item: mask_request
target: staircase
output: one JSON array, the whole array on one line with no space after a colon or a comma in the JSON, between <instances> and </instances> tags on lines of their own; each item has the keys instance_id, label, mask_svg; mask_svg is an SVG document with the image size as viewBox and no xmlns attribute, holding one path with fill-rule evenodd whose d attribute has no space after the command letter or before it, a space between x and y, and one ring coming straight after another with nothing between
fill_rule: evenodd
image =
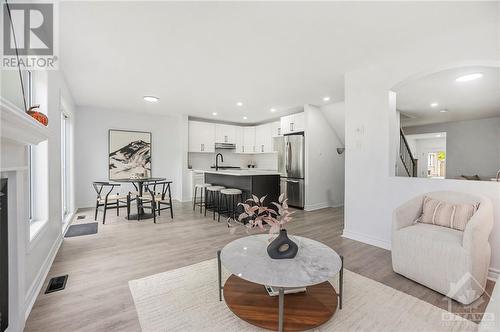
<instances>
[{"instance_id":1,"label":"staircase","mask_svg":"<svg viewBox=\"0 0 500 332\"><path fill-rule=\"evenodd\" d=\"M399 152L400 158L405 170L408 177L417 177L417 159L414 158L412 154L404 133L402 129L400 129L400 148Z\"/></svg>"}]
</instances>

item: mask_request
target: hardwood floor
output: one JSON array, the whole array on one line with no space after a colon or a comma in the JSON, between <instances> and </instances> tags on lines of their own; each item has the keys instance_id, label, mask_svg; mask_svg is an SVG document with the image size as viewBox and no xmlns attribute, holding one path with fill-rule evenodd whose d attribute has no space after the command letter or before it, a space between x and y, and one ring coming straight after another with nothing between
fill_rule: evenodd
<instances>
[{"instance_id":1,"label":"hardwood floor","mask_svg":"<svg viewBox=\"0 0 500 332\"><path fill-rule=\"evenodd\" d=\"M152 219L139 222L126 220L123 216L116 217L114 211L109 209L105 225L99 224L98 234L65 239L58 253L26 324L26 331L141 331L128 284L129 280L136 279L214 258L216 251L238 236L246 236L245 231L232 235L224 222L218 223L209 216L203 217L198 211L192 211L191 203L174 203L174 221L165 212L154 225ZM448 301L442 300L444 296L392 272L390 251L340 237L343 227L343 210L339 208L328 208L312 212L297 211L293 222L288 227L289 233L309 237L327 244L345 257L345 268L433 304L447 310ZM49 294L43 294L49 279L62 274L70 274L65 290ZM84 210L76 214L87 216L82 220L73 223L93 222L93 210ZM474 312L482 312L490 297L483 294L482 302ZM465 309L455 302L452 311L459 312ZM494 283L489 280L486 292L491 293ZM97 219L102 221L102 212Z\"/></svg>"}]
</instances>

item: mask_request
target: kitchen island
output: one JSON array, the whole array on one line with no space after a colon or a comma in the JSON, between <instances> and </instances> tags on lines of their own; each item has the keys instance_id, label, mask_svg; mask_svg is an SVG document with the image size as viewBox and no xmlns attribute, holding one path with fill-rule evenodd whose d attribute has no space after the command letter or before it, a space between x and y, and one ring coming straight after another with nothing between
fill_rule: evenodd
<instances>
[{"instance_id":1,"label":"kitchen island","mask_svg":"<svg viewBox=\"0 0 500 332\"><path fill-rule=\"evenodd\" d=\"M276 171L254 170L248 170L212 170L204 171L205 183L209 183L213 185L219 185L228 188L235 188L243 191L243 199L251 198L252 193L258 197L267 196L264 203L268 207L272 202L277 202L280 194L280 174Z\"/></svg>"}]
</instances>

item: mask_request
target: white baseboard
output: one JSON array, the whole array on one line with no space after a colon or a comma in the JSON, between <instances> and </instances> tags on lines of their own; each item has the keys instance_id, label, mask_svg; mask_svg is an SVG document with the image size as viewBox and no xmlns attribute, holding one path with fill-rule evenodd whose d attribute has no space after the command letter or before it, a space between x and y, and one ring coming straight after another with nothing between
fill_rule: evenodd
<instances>
[{"instance_id":1,"label":"white baseboard","mask_svg":"<svg viewBox=\"0 0 500 332\"><path fill-rule=\"evenodd\" d=\"M355 232L344 229L342 236L343 237L368 244L388 250L391 250L391 243L388 241L370 236L368 235Z\"/></svg>"},{"instance_id":2,"label":"white baseboard","mask_svg":"<svg viewBox=\"0 0 500 332\"><path fill-rule=\"evenodd\" d=\"M332 205L328 202L324 202L322 203L321 203L305 205L304 208L305 211L313 211L326 208L337 208L342 206L345 204L336 204Z\"/></svg>"},{"instance_id":3,"label":"white baseboard","mask_svg":"<svg viewBox=\"0 0 500 332\"><path fill-rule=\"evenodd\" d=\"M499 281L500 273L500 269L493 268L489 268L489 270L488 279L489 279L496 282L498 279Z\"/></svg>"},{"instance_id":4,"label":"white baseboard","mask_svg":"<svg viewBox=\"0 0 500 332\"><path fill-rule=\"evenodd\" d=\"M47 276L50 269L58 251L62 243L63 238L61 233L56 240L53 245L50 251L42 265L35 279L31 285L25 297L25 321L26 321L32 309L34 304Z\"/></svg>"}]
</instances>

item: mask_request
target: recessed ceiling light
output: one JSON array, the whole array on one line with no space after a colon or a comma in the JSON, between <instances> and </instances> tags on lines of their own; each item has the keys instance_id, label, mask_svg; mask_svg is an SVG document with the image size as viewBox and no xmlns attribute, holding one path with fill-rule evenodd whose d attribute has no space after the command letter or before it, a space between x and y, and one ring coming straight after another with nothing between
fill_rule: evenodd
<instances>
[{"instance_id":1,"label":"recessed ceiling light","mask_svg":"<svg viewBox=\"0 0 500 332\"><path fill-rule=\"evenodd\" d=\"M330 101L330 97L327 96L323 98L323 101L327 102Z\"/></svg>"},{"instance_id":2,"label":"recessed ceiling light","mask_svg":"<svg viewBox=\"0 0 500 332\"><path fill-rule=\"evenodd\" d=\"M218 113L217 112L213 112L212 114L213 116L217 116Z\"/></svg>"},{"instance_id":3,"label":"recessed ceiling light","mask_svg":"<svg viewBox=\"0 0 500 332\"><path fill-rule=\"evenodd\" d=\"M271 112L276 112L276 109L275 108L271 108L270 111Z\"/></svg>"},{"instance_id":4,"label":"recessed ceiling light","mask_svg":"<svg viewBox=\"0 0 500 332\"><path fill-rule=\"evenodd\" d=\"M456 82L466 82L475 80L480 78L484 75L481 73L471 73L473 74L469 74L461 76L457 78L456 77Z\"/></svg>"},{"instance_id":5,"label":"recessed ceiling light","mask_svg":"<svg viewBox=\"0 0 500 332\"><path fill-rule=\"evenodd\" d=\"M436 137L441 137L441 134L437 134Z\"/></svg>"},{"instance_id":6,"label":"recessed ceiling light","mask_svg":"<svg viewBox=\"0 0 500 332\"><path fill-rule=\"evenodd\" d=\"M442 113L445 113L449 111L447 109L443 109L439 111Z\"/></svg>"},{"instance_id":7,"label":"recessed ceiling light","mask_svg":"<svg viewBox=\"0 0 500 332\"><path fill-rule=\"evenodd\" d=\"M146 101L151 102L158 102L159 100L159 98L154 96L145 96L142 98Z\"/></svg>"},{"instance_id":8,"label":"recessed ceiling light","mask_svg":"<svg viewBox=\"0 0 500 332\"><path fill-rule=\"evenodd\" d=\"M243 118L243 120L247 120L248 119L245 115Z\"/></svg>"},{"instance_id":9,"label":"recessed ceiling light","mask_svg":"<svg viewBox=\"0 0 500 332\"><path fill-rule=\"evenodd\" d=\"M236 105L240 107L244 105L243 104L242 102L237 102Z\"/></svg>"},{"instance_id":10,"label":"recessed ceiling light","mask_svg":"<svg viewBox=\"0 0 500 332\"><path fill-rule=\"evenodd\" d=\"M429 105L432 107L437 107L439 104L436 102L434 102Z\"/></svg>"}]
</instances>

